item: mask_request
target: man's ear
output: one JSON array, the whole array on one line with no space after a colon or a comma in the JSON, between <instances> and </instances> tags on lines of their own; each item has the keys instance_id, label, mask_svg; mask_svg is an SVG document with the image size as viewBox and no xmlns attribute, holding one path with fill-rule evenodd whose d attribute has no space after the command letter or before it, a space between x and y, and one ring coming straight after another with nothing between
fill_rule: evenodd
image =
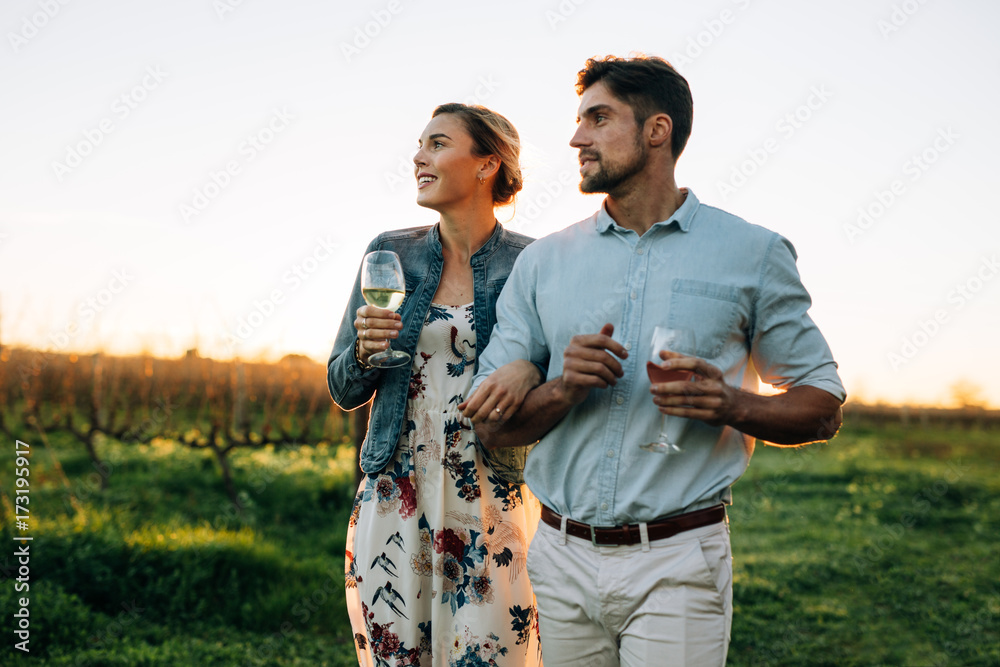
<instances>
[{"instance_id":1,"label":"man's ear","mask_svg":"<svg viewBox=\"0 0 1000 667\"><path fill-rule=\"evenodd\" d=\"M668 114L660 113L652 116L646 120L646 128L647 138L651 146L657 147L665 143L669 144L672 136L673 126L672 118Z\"/></svg>"}]
</instances>

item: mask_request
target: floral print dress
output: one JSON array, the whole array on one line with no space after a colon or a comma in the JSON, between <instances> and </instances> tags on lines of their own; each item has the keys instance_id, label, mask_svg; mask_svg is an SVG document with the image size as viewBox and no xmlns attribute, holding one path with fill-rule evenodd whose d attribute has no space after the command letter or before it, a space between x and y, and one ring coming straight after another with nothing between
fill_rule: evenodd
<instances>
[{"instance_id":1,"label":"floral print dress","mask_svg":"<svg viewBox=\"0 0 1000 667\"><path fill-rule=\"evenodd\" d=\"M360 665L364 666L429 665L468 666L491 665L541 665L535 603L525 566L528 544L537 524L540 507L525 487L507 483L494 475L479 453L471 425L456 407L464 401L473 380L476 350L472 305L455 307L432 304L426 316L412 364L406 421L393 459L381 473L367 476L358 489L347 535L346 571L347 601Z\"/></svg>"}]
</instances>

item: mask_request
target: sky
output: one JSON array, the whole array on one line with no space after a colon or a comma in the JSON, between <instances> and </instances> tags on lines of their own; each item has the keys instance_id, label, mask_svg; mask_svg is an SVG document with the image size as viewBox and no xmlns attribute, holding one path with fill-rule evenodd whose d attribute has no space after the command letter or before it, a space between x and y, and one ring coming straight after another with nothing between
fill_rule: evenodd
<instances>
[{"instance_id":1,"label":"sky","mask_svg":"<svg viewBox=\"0 0 1000 667\"><path fill-rule=\"evenodd\" d=\"M701 3L576 0L488 3L382 0L341 3L298 0L177 0L173 2L6 0L0 10L0 340L48 350L178 355L193 347L208 357L278 358L291 352L327 360L365 244L383 230L435 223L436 213L416 206L411 157L434 106L453 101L483 104L507 116L520 131L526 184L515 207L498 212L506 227L537 237L562 229L597 210L601 196L579 194L576 152L568 146L577 114L576 73L592 55L643 53L665 57L690 81L695 109L692 136L677 168L677 181L709 203L784 235L796 246L800 273L815 302L811 313L831 345L851 399L932 404L948 401L955 381L971 383L992 406L1000 406L1000 356L993 350L1000 327L1000 231L991 193L998 180L1000 43L993 34L1000 6L987 0L804 3L787 0L717 0Z\"/></svg>"}]
</instances>

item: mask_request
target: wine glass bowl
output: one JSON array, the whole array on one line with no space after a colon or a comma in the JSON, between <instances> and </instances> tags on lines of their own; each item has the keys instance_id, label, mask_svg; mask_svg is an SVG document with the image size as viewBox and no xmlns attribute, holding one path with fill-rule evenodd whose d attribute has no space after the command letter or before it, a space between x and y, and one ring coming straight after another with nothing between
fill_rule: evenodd
<instances>
[{"instance_id":1,"label":"wine glass bowl","mask_svg":"<svg viewBox=\"0 0 1000 667\"><path fill-rule=\"evenodd\" d=\"M661 351L668 351L688 356L696 356L695 334L693 330L681 328L671 328L656 326L652 337L650 357L646 365L651 384L655 384L680 381L690 381L695 377L691 370L677 369L663 369L660 365L663 361L660 355ZM662 415L660 432L654 441L639 446L644 450L664 454L683 451L677 443L680 434L672 436L667 433L668 415ZM671 427L677 421L679 428L683 426L682 417L671 417Z\"/></svg>"},{"instance_id":2,"label":"wine glass bowl","mask_svg":"<svg viewBox=\"0 0 1000 667\"><path fill-rule=\"evenodd\" d=\"M368 253L363 259L361 277L361 289L364 300L371 306L390 310L394 312L401 306L405 296L405 279L399 257L395 252L380 250ZM405 352L390 348L371 355L368 360L369 365L380 368L388 368L406 365L410 362L411 356Z\"/></svg>"}]
</instances>

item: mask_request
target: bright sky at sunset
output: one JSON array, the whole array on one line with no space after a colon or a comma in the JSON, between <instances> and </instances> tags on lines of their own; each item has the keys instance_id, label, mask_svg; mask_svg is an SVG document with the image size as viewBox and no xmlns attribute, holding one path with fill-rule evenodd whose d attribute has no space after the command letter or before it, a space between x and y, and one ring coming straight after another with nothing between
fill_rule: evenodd
<instances>
[{"instance_id":1,"label":"bright sky at sunset","mask_svg":"<svg viewBox=\"0 0 1000 667\"><path fill-rule=\"evenodd\" d=\"M195 346L208 357L302 354L326 361L364 246L379 231L435 222L435 213L415 206L410 157L434 106L450 100L483 103L508 117L522 133L526 186L514 211L500 211L510 228L539 237L591 215L602 198L579 194L576 154L568 145L576 114L575 76L588 56L645 52L671 60L691 83L695 106L693 135L678 166L677 180L703 200L785 235L795 244L816 320L830 342L851 397L932 403L948 399L950 384L961 378L978 385L992 405L1000 405L1000 229L992 195L1000 179L1000 91L995 84L1000 60L1000 4L986 0L804 3L787 0L717 0L709 3L577 0L486 3L386 0L340 3L300 0L182 0L166 3L7 0L0 9L0 185L0 335L3 341L54 350L178 353Z\"/></svg>"}]
</instances>

